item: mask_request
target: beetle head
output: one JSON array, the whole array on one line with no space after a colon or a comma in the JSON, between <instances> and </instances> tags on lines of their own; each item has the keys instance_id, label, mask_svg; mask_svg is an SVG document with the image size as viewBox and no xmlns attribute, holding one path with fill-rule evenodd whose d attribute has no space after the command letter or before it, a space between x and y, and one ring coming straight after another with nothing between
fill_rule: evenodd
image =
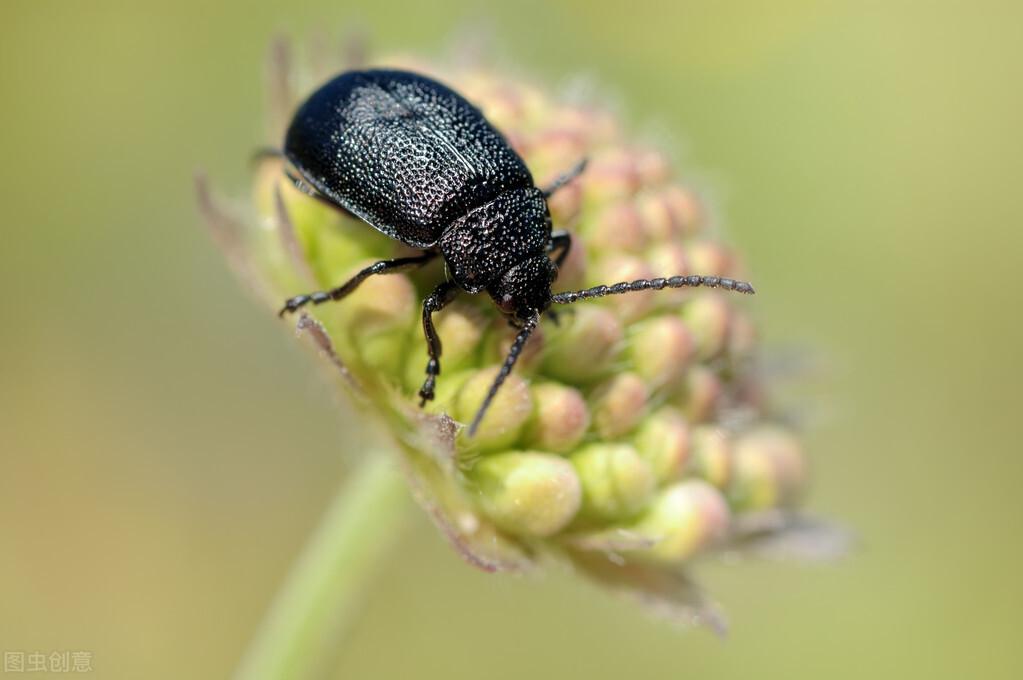
<instances>
[{"instance_id":1,"label":"beetle head","mask_svg":"<svg viewBox=\"0 0 1023 680\"><path fill-rule=\"evenodd\" d=\"M525 260L515 265L486 289L496 304L503 313L522 323L546 310L552 302L551 286L557 276L557 266L545 255L539 255Z\"/></svg>"}]
</instances>

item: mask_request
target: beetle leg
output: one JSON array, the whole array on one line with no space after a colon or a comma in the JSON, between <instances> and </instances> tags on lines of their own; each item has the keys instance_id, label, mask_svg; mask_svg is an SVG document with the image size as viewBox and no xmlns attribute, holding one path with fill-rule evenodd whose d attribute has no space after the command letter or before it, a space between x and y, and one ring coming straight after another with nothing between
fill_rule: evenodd
<instances>
[{"instance_id":1,"label":"beetle leg","mask_svg":"<svg viewBox=\"0 0 1023 680\"><path fill-rule=\"evenodd\" d=\"M585 169L589 159L583 158L579 163L566 173L560 176L548 187L542 191L544 197L548 198L559 189L566 185L580 175Z\"/></svg>"},{"instance_id":2,"label":"beetle leg","mask_svg":"<svg viewBox=\"0 0 1023 680\"><path fill-rule=\"evenodd\" d=\"M555 257L554 262L559 269L567 257L571 249L572 240L571 235L567 230L559 230L552 232L551 241L548 247L548 253L559 252ZM559 314L551 308L545 314L556 326L559 325Z\"/></svg>"},{"instance_id":3,"label":"beetle leg","mask_svg":"<svg viewBox=\"0 0 1023 680\"><path fill-rule=\"evenodd\" d=\"M560 268L570 251L572 240L570 233L564 230L558 230L551 233L551 240L549 248L549 252L553 253L556 250L560 251L554 260L554 263Z\"/></svg>"},{"instance_id":4,"label":"beetle leg","mask_svg":"<svg viewBox=\"0 0 1023 680\"><path fill-rule=\"evenodd\" d=\"M284 158L284 155L282 151L273 147L266 146L264 147L260 147L253 151L250 157L250 163L257 165L262 162L267 160Z\"/></svg>"},{"instance_id":5,"label":"beetle leg","mask_svg":"<svg viewBox=\"0 0 1023 680\"><path fill-rule=\"evenodd\" d=\"M287 313L294 312L308 303L319 304L333 300L339 300L350 294L368 277L377 274L385 274L394 273L421 266L429 262L437 256L437 252L426 252L421 255L379 261L362 270L342 285L328 291L319 291L293 297L287 300L278 315L282 317Z\"/></svg>"},{"instance_id":6,"label":"beetle leg","mask_svg":"<svg viewBox=\"0 0 1023 680\"><path fill-rule=\"evenodd\" d=\"M457 283L446 281L438 285L430 295L424 300L422 321L429 357L426 369L427 376L419 393L421 399L420 407L424 406L427 401L434 399L434 388L436 380L436 376L440 374L440 365L439 361L443 347L432 321L432 314L442 309L453 300L458 290Z\"/></svg>"},{"instance_id":7,"label":"beetle leg","mask_svg":"<svg viewBox=\"0 0 1023 680\"><path fill-rule=\"evenodd\" d=\"M298 191L344 214L357 219L351 212L334 202L329 198L319 192L300 177L289 170L285 170L285 174Z\"/></svg>"}]
</instances>

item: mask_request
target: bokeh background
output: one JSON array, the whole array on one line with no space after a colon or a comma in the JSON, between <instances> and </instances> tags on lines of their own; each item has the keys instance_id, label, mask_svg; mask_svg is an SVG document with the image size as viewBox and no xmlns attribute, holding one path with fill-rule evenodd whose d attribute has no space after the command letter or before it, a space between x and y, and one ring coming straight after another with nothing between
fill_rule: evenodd
<instances>
[{"instance_id":1,"label":"bokeh background","mask_svg":"<svg viewBox=\"0 0 1023 680\"><path fill-rule=\"evenodd\" d=\"M380 51L452 52L481 25L490 27L494 63L532 73L556 88L582 72L600 84L637 130L659 130L686 171L713 195L719 222L745 256L761 293L754 302L769 345L809 370L785 394L804 414L815 477L809 508L853 527L861 539L855 554L835 565L705 565L700 574L731 615L732 634L724 643L703 630L682 633L563 573L525 579L481 574L464 565L418 512L367 598L368 608L337 657L337 678L906 678L1023 678L1019 628L1023 608L1020 413L1021 345L1023 9L1013 2L696 2L524 1L483 7L450 0L400 6L386 2L69 2L5 0L0 8L0 573L0 649L25 651L90 650L96 678L220 678L229 674L288 567L337 486L377 438L338 413L338 401L282 325L241 291L200 225L193 196L192 173L204 167L219 188L245 194L248 155L263 135L262 61L272 36L340 35L361 28Z\"/></svg>"}]
</instances>

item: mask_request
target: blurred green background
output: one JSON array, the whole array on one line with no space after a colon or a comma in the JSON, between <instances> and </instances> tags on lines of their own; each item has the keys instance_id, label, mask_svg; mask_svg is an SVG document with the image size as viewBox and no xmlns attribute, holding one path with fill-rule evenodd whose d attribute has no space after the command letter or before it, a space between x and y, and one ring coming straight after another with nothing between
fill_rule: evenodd
<instances>
[{"instance_id":1,"label":"blurred green background","mask_svg":"<svg viewBox=\"0 0 1023 680\"><path fill-rule=\"evenodd\" d=\"M375 438L339 417L336 398L277 320L243 293L201 227L193 196L192 173L205 167L218 187L245 195L248 154L263 138L263 57L272 36L365 29L378 49L446 53L482 20L497 36L496 63L533 73L555 86L580 73L593 75L636 128L667 130L685 166L712 190L723 225L748 261L759 291L755 304L769 346L794 348L815 367L790 400L802 406L816 475L809 508L853 527L862 539L854 555L834 566L707 564L700 574L731 615L733 633L724 643L703 631L679 632L563 573L527 579L487 575L465 566L419 513L368 598L369 607L336 660L337 678L863 678L1023 678L1018 628L1023 609L1019 421L1023 321L1020 317L1023 5L1007 2L593 2L519 2L485 7L444 0L401 7L384 2L5 2L0 7L2 265L0 269L0 647L4 650L90 650L96 678L219 678L229 673L281 579L337 485Z\"/></svg>"}]
</instances>

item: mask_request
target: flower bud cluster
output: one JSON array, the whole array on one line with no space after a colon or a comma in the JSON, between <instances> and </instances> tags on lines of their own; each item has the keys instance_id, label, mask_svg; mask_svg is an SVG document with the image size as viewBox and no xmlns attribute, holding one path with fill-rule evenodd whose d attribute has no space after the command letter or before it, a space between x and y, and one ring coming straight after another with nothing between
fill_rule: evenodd
<instances>
[{"instance_id":1,"label":"flower bud cluster","mask_svg":"<svg viewBox=\"0 0 1023 680\"><path fill-rule=\"evenodd\" d=\"M444 347L434 400L420 412L417 394L428 358L420 320L421 300L445 274L442 262L414 273L370 277L349 298L307 309L323 333L320 344L346 371L370 408L387 420L402 448L417 496L468 560L486 568L508 566L545 548L585 564L595 553L635 569L673 570L729 542L745 515L789 510L799 501L807 476L799 440L782 426L761 420L762 403L750 399L756 335L749 313L756 300L707 289L648 291L593 300L557 310L541 322L472 439L463 430L479 407L515 334L487 297L464 295L434 317ZM556 283L555 291L643 278L698 274L744 278L737 256L711 232L701 200L660 151L629 140L614 117L595 106L563 103L530 83L506 79L477 68L440 69L407 59L381 62L434 75L475 103L521 155L541 188L587 157L587 171L550 198L553 224L573 232L573 246ZM334 287L373 261L412 252L358 220L304 195L284 177L279 160L260 162L253 191L259 218L240 225L239 250L273 305L297 293ZM748 415L738 427L726 417L732 409Z\"/></svg>"}]
</instances>

